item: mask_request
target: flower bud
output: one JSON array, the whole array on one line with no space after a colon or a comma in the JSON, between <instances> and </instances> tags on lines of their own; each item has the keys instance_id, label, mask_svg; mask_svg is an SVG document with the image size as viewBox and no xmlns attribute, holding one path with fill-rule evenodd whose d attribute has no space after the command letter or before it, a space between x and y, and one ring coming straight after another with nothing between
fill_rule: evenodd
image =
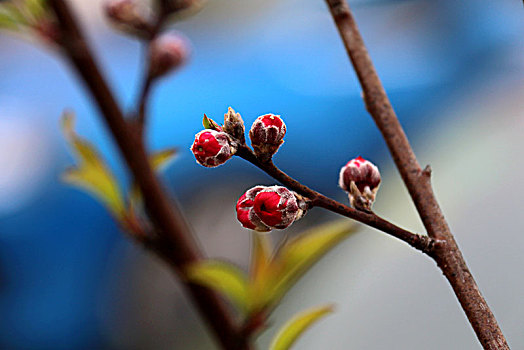
<instances>
[{"instance_id":1,"label":"flower bud","mask_svg":"<svg viewBox=\"0 0 524 350\"><path fill-rule=\"evenodd\" d=\"M264 224L256 214L253 207L256 194L267 187L263 186L257 186L252 188L240 197L236 205L237 219L241 223L243 227L257 231L262 232L267 232L272 229Z\"/></svg>"},{"instance_id":2,"label":"flower bud","mask_svg":"<svg viewBox=\"0 0 524 350\"><path fill-rule=\"evenodd\" d=\"M273 154L275 154L280 146L283 142L283 139L286 132L286 127L283 121L278 115L269 114L258 117L252 125L249 135L256 155L263 160L267 160L271 158Z\"/></svg>"},{"instance_id":3,"label":"flower bud","mask_svg":"<svg viewBox=\"0 0 524 350\"><path fill-rule=\"evenodd\" d=\"M128 32L145 35L150 28L148 21L146 18L145 9L135 0L107 0L104 5L105 14L117 28L123 31Z\"/></svg>"},{"instance_id":4,"label":"flower bud","mask_svg":"<svg viewBox=\"0 0 524 350\"><path fill-rule=\"evenodd\" d=\"M223 131L231 135L234 139L243 144L245 143L245 135L244 137L245 130L244 123L239 113L236 113L230 106L227 113L224 116L224 122Z\"/></svg>"},{"instance_id":5,"label":"flower bud","mask_svg":"<svg viewBox=\"0 0 524 350\"><path fill-rule=\"evenodd\" d=\"M282 186L270 186L258 192L254 200L254 211L263 223L270 227L278 229L283 229L289 226L298 218L302 217L303 215L302 211L293 192Z\"/></svg>"},{"instance_id":6,"label":"flower bud","mask_svg":"<svg viewBox=\"0 0 524 350\"><path fill-rule=\"evenodd\" d=\"M238 201L236 206L237 214L237 218L241 223L243 227L263 232L269 231L272 229L284 229L291 225L294 221L299 220L305 214L307 207L307 199L281 186L256 186L247 191Z\"/></svg>"},{"instance_id":7,"label":"flower bud","mask_svg":"<svg viewBox=\"0 0 524 350\"><path fill-rule=\"evenodd\" d=\"M164 75L170 71L182 65L187 59L190 52L188 40L176 32L169 32L161 35L152 41L150 45L149 52L150 65L149 70L150 76L155 78Z\"/></svg>"},{"instance_id":8,"label":"flower bud","mask_svg":"<svg viewBox=\"0 0 524 350\"><path fill-rule=\"evenodd\" d=\"M194 142L191 149L198 163L206 167L215 167L224 163L234 155L236 151L236 147L231 142L231 140L227 133L206 129L196 134Z\"/></svg>"},{"instance_id":9,"label":"flower bud","mask_svg":"<svg viewBox=\"0 0 524 350\"><path fill-rule=\"evenodd\" d=\"M378 169L375 165L359 156L356 158L349 161L345 166L341 168L339 176L339 186L348 193L351 205L356 208L370 210L375 198L375 196L381 181L380 173Z\"/></svg>"}]
</instances>

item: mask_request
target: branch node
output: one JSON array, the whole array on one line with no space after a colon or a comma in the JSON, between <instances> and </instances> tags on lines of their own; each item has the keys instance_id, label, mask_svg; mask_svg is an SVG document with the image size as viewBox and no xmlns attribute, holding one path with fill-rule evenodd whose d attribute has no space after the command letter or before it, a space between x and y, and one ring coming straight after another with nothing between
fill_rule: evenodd
<instances>
[{"instance_id":1,"label":"branch node","mask_svg":"<svg viewBox=\"0 0 524 350\"><path fill-rule=\"evenodd\" d=\"M426 167L422 170L421 175L425 177L430 178L432 173L432 169L430 165L428 165L430 164L426 165Z\"/></svg>"}]
</instances>

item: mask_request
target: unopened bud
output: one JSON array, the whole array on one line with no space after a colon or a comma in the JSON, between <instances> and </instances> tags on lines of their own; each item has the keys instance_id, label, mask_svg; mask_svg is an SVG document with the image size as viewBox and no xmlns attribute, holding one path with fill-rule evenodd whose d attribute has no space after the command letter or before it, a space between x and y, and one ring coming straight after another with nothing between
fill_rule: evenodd
<instances>
[{"instance_id":1,"label":"unopened bud","mask_svg":"<svg viewBox=\"0 0 524 350\"><path fill-rule=\"evenodd\" d=\"M236 147L232 143L230 137L226 133L208 129L206 129L196 134L194 142L191 149L198 163L206 167L215 167L224 163L232 157L236 151Z\"/></svg>"},{"instance_id":2,"label":"unopened bud","mask_svg":"<svg viewBox=\"0 0 524 350\"><path fill-rule=\"evenodd\" d=\"M123 31L128 32L145 35L150 28L147 18L145 8L138 3L137 0L107 0L104 5L105 14L117 28Z\"/></svg>"},{"instance_id":3,"label":"unopened bud","mask_svg":"<svg viewBox=\"0 0 524 350\"><path fill-rule=\"evenodd\" d=\"M237 218L243 227L257 231L262 232L267 232L271 230L269 227L262 222L255 212L253 207L254 205L254 200L257 193L266 188L265 186L257 186L252 188L240 197L238 201L236 206Z\"/></svg>"},{"instance_id":4,"label":"unopened bud","mask_svg":"<svg viewBox=\"0 0 524 350\"><path fill-rule=\"evenodd\" d=\"M159 77L180 66L187 60L190 52L188 40L184 37L176 32L167 32L156 38L151 42L149 51L150 61L150 76L155 77Z\"/></svg>"},{"instance_id":5,"label":"unopened bud","mask_svg":"<svg viewBox=\"0 0 524 350\"><path fill-rule=\"evenodd\" d=\"M267 114L257 118L253 124L249 133L252 145L256 155L264 161L270 159L277 151L280 146L283 142L283 139L286 132L286 127L279 115Z\"/></svg>"},{"instance_id":6,"label":"unopened bud","mask_svg":"<svg viewBox=\"0 0 524 350\"><path fill-rule=\"evenodd\" d=\"M245 143L245 135L244 137L245 130L245 126L240 114L235 112L230 106L227 113L224 116L224 122L223 131L229 134L237 141L243 144Z\"/></svg>"},{"instance_id":7,"label":"unopened bud","mask_svg":"<svg viewBox=\"0 0 524 350\"><path fill-rule=\"evenodd\" d=\"M349 161L345 166L341 168L339 176L339 186L348 193L351 205L356 208L370 210L373 203L381 181L380 173L378 169L375 165L359 156L356 158Z\"/></svg>"},{"instance_id":8,"label":"unopened bud","mask_svg":"<svg viewBox=\"0 0 524 350\"><path fill-rule=\"evenodd\" d=\"M304 215L307 208L306 199L282 186L256 186L246 192L239 200L236 207L237 211L237 217L243 227L249 228L258 231L266 232L272 229L284 229L288 227L295 221L299 219Z\"/></svg>"}]
</instances>

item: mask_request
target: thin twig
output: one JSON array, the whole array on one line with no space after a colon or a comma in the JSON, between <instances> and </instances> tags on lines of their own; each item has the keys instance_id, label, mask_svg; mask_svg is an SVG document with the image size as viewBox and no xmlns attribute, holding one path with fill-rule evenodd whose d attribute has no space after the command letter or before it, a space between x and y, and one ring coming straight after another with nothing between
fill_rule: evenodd
<instances>
[{"instance_id":1,"label":"thin twig","mask_svg":"<svg viewBox=\"0 0 524 350\"><path fill-rule=\"evenodd\" d=\"M86 85L97 105L143 195L145 208L155 227L155 232L159 233L157 239L149 242L148 246L171 265L175 273L180 277L192 299L224 349L251 349L249 342L241 332L240 326L236 325L223 302L216 293L206 288L188 282L183 279L185 265L200 261L203 257L192 236L191 231L177 205L169 200L154 173L142 140L133 124L127 124L122 111L96 63L90 49L80 28L68 5L62 0L49 0L48 3L55 14L58 21L60 32L60 44L64 53Z\"/></svg>"},{"instance_id":2,"label":"thin twig","mask_svg":"<svg viewBox=\"0 0 524 350\"><path fill-rule=\"evenodd\" d=\"M136 117L137 125L140 130L140 134L143 136L147 114L148 114L146 109L150 98L149 98L154 79L153 78L150 73L149 64L149 58L146 58L146 71L143 79L142 85L138 99L138 104Z\"/></svg>"},{"instance_id":3,"label":"thin twig","mask_svg":"<svg viewBox=\"0 0 524 350\"><path fill-rule=\"evenodd\" d=\"M334 200L302 184L279 169L272 161L262 162L257 158L252 150L246 146L241 146L235 154L256 166L281 183L285 186L306 197L312 201L312 206L320 207L357 221L384 232L405 242L417 249L431 256L434 245L434 239L424 235L413 233L401 228L371 212L362 211L352 208Z\"/></svg>"},{"instance_id":4,"label":"thin twig","mask_svg":"<svg viewBox=\"0 0 524 350\"><path fill-rule=\"evenodd\" d=\"M423 171L419 164L387 96L374 67L352 14L345 0L325 0L328 6L364 92L364 98L367 109L375 121L385 140L397 167L415 205L429 236L438 240L433 257L451 285L475 332L480 342L485 349L510 349L494 316L480 292L472 275L467 266L438 204L431 185L430 176L430 171Z\"/></svg>"},{"instance_id":5,"label":"thin twig","mask_svg":"<svg viewBox=\"0 0 524 350\"><path fill-rule=\"evenodd\" d=\"M147 117L147 108L150 98L149 98L152 86L156 79L151 74L151 65L149 53L149 49L152 41L156 38L161 31L164 25L168 15L167 5L162 2L159 8L157 17L154 23L150 26L144 47L144 70L141 89L137 101L136 121L139 129L140 135L143 136L143 134Z\"/></svg>"}]
</instances>

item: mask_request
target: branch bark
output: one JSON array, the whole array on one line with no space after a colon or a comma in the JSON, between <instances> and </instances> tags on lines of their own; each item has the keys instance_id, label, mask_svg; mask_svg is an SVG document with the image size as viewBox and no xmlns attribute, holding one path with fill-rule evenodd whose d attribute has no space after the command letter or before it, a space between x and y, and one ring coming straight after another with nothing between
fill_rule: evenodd
<instances>
[{"instance_id":1,"label":"branch bark","mask_svg":"<svg viewBox=\"0 0 524 350\"><path fill-rule=\"evenodd\" d=\"M48 3L56 15L61 35L59 42L65 54L91 94L115 140L123 157L143 195L145 208L159 236L143 243L171 265L174 271L181 279L192 300L224 349L250 349L249 340L242 332L240 326L235 323L225 305L216 293L206 288L185 281L183 270L186 265L201 260L203 257L194 240L190 229L176 203L171 202L157 179L151 166L138 128L135 123L127 123L121 110L95 61L77 21L68 5L62 0L48 0Z\"/></svg>"},{"instance_id":2,"label":"branch bark","mask_svg":"<svg viewBox=\"0 0 524 350\"><path fill-rule=\"evenodd\" d=\"M432 256L450 283L480 342L485 349L510 349L492 312L481 294L475 281L466 264L435 197L431 184L429 168L422 170L387 96L374 67L352 14L345 0L325 0L331 13L363 90L366 107L382 134L385 140L397 167L415 205L429 236L438 240Z\"/></svg>"}]
</instances>

